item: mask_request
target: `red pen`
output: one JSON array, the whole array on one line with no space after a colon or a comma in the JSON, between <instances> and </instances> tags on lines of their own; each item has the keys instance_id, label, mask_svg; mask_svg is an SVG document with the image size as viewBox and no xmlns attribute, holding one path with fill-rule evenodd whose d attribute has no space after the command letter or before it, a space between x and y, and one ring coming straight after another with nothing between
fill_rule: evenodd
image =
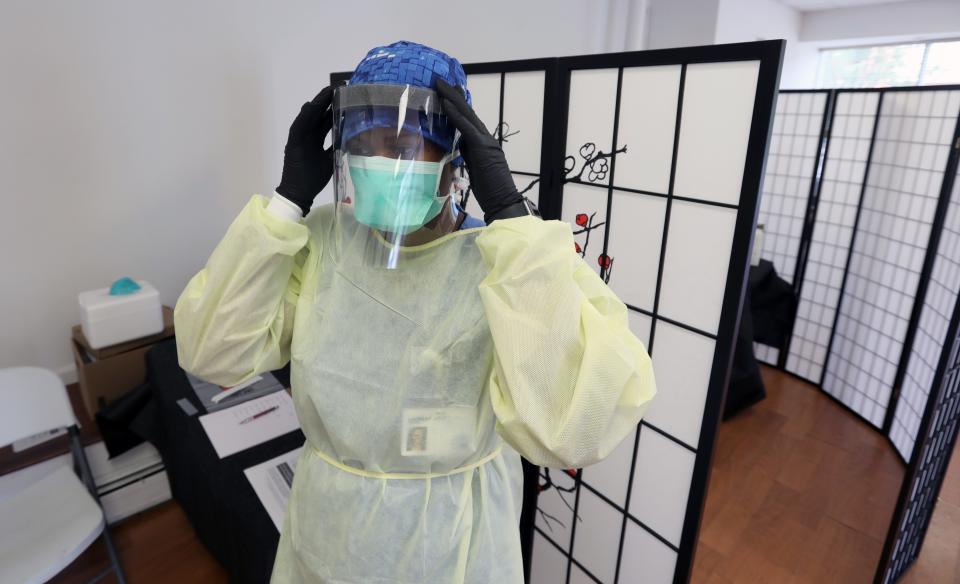
<instances>
[{"instance_id":1,"label":"red pen","mask_svg":"<svg viewBox=\"0 0 960 584\"><path fill-rule=\"evenodd\" d=\"M256 419L266 415L280 408L278 406L274 406L263 411L246 418L240 422L241 425L252 421Z\"/></svg>"}]
</instances>

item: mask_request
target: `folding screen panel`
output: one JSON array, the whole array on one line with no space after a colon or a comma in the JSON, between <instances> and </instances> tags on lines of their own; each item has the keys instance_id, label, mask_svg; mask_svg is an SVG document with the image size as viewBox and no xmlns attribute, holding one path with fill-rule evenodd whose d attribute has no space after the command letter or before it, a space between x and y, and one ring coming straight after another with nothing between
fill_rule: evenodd
<instances>
[{"instance_id":1,"label":"folding screen panel","mask_svg":"<svg viewBox=\"0 0 960 584\"><path fill-rule=\"evenodd\" d=\"M948 346L937 372L943 381L935 384L934 400L929 403L925 411L921 435L924 439L914 461L908 469L894 518L893 529L889 535L876 580L877 584L888 584L896 581L918 556L941 488L948 463L956 445L958 427L960 427L960 340L957 336L957 314L955 310Z\"/></svg>"},{"instance_id":2,"label":"folding screen panel","mask_svg":"<svg viewBox=\"0 0 960 584\"><path fill-rule=\"evenodd\" d=\"M713 448L743 295L763 162L783 48L782 41L567 58L464 65L476 112L502 144L519 190L538 203L546 218L562 218L571 224L578 252L628 305L629 326L648 348L653 358L659 393L644 421L604 462L586 469L544 469L537 511L531 582L539 583L582 582L687 582L691 571ZM468 212L482 216L474 202L467 202ZM334 74L334 83L348 75Z\"/></svg>"},{"instance_id":3,"label":"folding screen panel","mask_svg":"<svg viewBox=\"0 0 960 584\"><path fill-rule=\"evenodd\" d=\"M831 102L829 90L816 91L781 91L778 97L765 170L757 227L762 225L764 234L760 257L771 261L780 277L797 287L797 264L801 251L802 238L816 183L814 179L819 169L824 127ZM781 349L757 343L754 348L758 360L773 365L778 364Z\"/></svg>"},{"instance_id":4,"label":"folding screen panel","mask_svg":"<svg viewBox=\"0 0 960 584\"><path fill-rule=\"evenodd\" d=\"M960 288L960 184L954 177L953 188L939 235L939 241L928 283L899 398L890 430L890 438L905 460L910 460L931 389L934 385L934 375L947 338L948 327Z\"/></svg>"},{"instance_id":5,"label":"folding screen panel","mask_svg":"<svg viewBox=\"0 0 960 584\"><path fill-rule=\"evenodd\" d=\"M577 250L629 307L630 326L652 354L659 393L641 425L605 461L576 473L550 468L550 487L541 493L531 581L537 584L565 582L686 582L689 576L723 389L726 381L754 222L764 144L768 133L781 44L775 42L561 59L561 79L567 71L567 109L561 216L574 230Z\"/></svg>"},{"instance_id":6,"label":"folding screen panel","mask_svg":"<svg viewBox=\"0 0 960 584\"><path fill-rule=\"evenodd\" d=\"M464 66L468 76L468 84L475 110L488 129L501 143L518 189L537 205L540 201L542 165L541 149L544 140L545 98L548 71L554 60L533 60L509 63L468 64ZM466 209L471 215L482 218L483 213L471 195L466 202Z\"/></svg>"},{"instance_id":7,"label":"folding screen panel","mask_svg":"<svg viewBox=\"0 0 960 584\"><path fill-rule=\"evenodd\" d=\"M833 121L827 144L819 197L803 282L786 365L787 370L815 384L820 385L836 314L867 168L867 161L878 110L879 94L858 92L836 94Z\"/></svg>"},{"instance_id":8,"label":"folding screen panel","mask_svg":"<svg viewBox=\"0 0 960 584\"><path fill-rule=\"evenodd\" d=\"M909 467L894 517L893 529L889 534L876 582L884 584L895 582L916 559L920 551L940 491L950 458L956 446L958 428L960 424L960 339L957 335L957 316L955 312L947 349L937 373L942 374L941 381L934 386L933 400L928 404L919 436L924 437L915 459Z\"/></svg>"},{"instance_id":9,"label":"folding screen panel","mask_svg":"<svg viewBox=\"0 0 960 584\"><path fill-rule=\"evenodd\" d=\"M926 252L960 107L960 91L916 91L892 91L884 93L856 231L827 368L821 387L875 426L882 427L903 349Z\"/></svg>"},{"instance_id":10,"label":"folding screen panel","mask_svg":"<svg viewBox=\"0 0 960 584\"><path fill-rule=\"evenodd\" d=\"M933 270L931 284L926 296L920 323L921 328L911 356L909 376L916 387L906 385L897 409L893 438L899 449L906 447L904 435L914 434L920 442L914 447L875 581L879 584L889 584L896 581L916 559L923 543L951 456L955 449L960 418L960 305L956 302L960 281L960 197L955 184ZM913 433L910 425L915 423L919 426ZM916 391L919 395L908 395L909 391Z\"/></svg>"}]
</instances>

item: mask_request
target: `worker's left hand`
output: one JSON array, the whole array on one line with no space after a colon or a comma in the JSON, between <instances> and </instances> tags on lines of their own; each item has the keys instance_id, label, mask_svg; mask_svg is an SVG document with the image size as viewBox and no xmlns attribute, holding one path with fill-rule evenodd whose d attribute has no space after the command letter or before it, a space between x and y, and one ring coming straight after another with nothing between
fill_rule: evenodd
<instances>
[{"instance_id":1,"label":"worker's left hand","mask_svg":"<svg viewBox=\"0 0 960 584\"><path fill-rule=\"evenodd\" d=\"M451 122L461 133L460 152L467 165L471 184L477 201L484 213L486 222L529 214L524 202L516 187L502 149L497 139L492 136L466 100L461 90L450 85L442 80L437 80L438 92L442 100L443 112Z\"/></svg>"},{"instance_id":2,"label":"worker's left hand","mask_svg":"<svg viewBox=\"0 0 960 584\"><path fill-rule=\"evenodd\" d=\"M333 119L331 111L333 92L332 87L326 87L311 101L304 104L290 128L287 143L285 147L281 181L275 192L299 206L304 215L308 213L315 198L329 181L333 173L333 146L324 149L324 141L331 130Z\"/></svg>"}]
</instances>

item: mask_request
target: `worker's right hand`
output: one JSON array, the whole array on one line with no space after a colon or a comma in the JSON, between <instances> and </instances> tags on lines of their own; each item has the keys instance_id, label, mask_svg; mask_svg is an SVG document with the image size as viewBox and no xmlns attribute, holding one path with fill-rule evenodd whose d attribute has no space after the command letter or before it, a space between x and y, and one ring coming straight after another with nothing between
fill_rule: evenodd
<instances>
[{"instance_id":1,"label":"worker's right hand","mask_svg":"<svg viewBox=\"0 0 960 584\"><path fill-rule=\"evenodd\" d=\"M287 142L284 153L284 160L281 181L275 192L299 206L305 216L308 213L316 196L328 184L333 172L333 147L324 150L323 144L332 127L332 117L331 106L333 91L331 87L326 87L310 102L304 104L290 128Z\"/></svg>"}]
</instances>

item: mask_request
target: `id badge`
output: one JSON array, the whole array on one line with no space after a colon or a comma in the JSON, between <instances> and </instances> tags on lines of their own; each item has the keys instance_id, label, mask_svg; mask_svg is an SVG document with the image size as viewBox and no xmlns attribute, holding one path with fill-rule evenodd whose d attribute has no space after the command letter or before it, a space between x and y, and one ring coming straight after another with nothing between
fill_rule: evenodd
<instances>
[{"instance_id":1,"label":"id badge","mask_svg":"<svg viewBox=\"0 0 960 584\"><path fill-rule=\"evenodd\" d=\"M408 408L403 410L401 430L401 455L407 457L417 457L422 456L441 457L467 455L476 451L476 408L464 406L448 406L446 407L426 407Z\"/></svg>"}]
</instances>

